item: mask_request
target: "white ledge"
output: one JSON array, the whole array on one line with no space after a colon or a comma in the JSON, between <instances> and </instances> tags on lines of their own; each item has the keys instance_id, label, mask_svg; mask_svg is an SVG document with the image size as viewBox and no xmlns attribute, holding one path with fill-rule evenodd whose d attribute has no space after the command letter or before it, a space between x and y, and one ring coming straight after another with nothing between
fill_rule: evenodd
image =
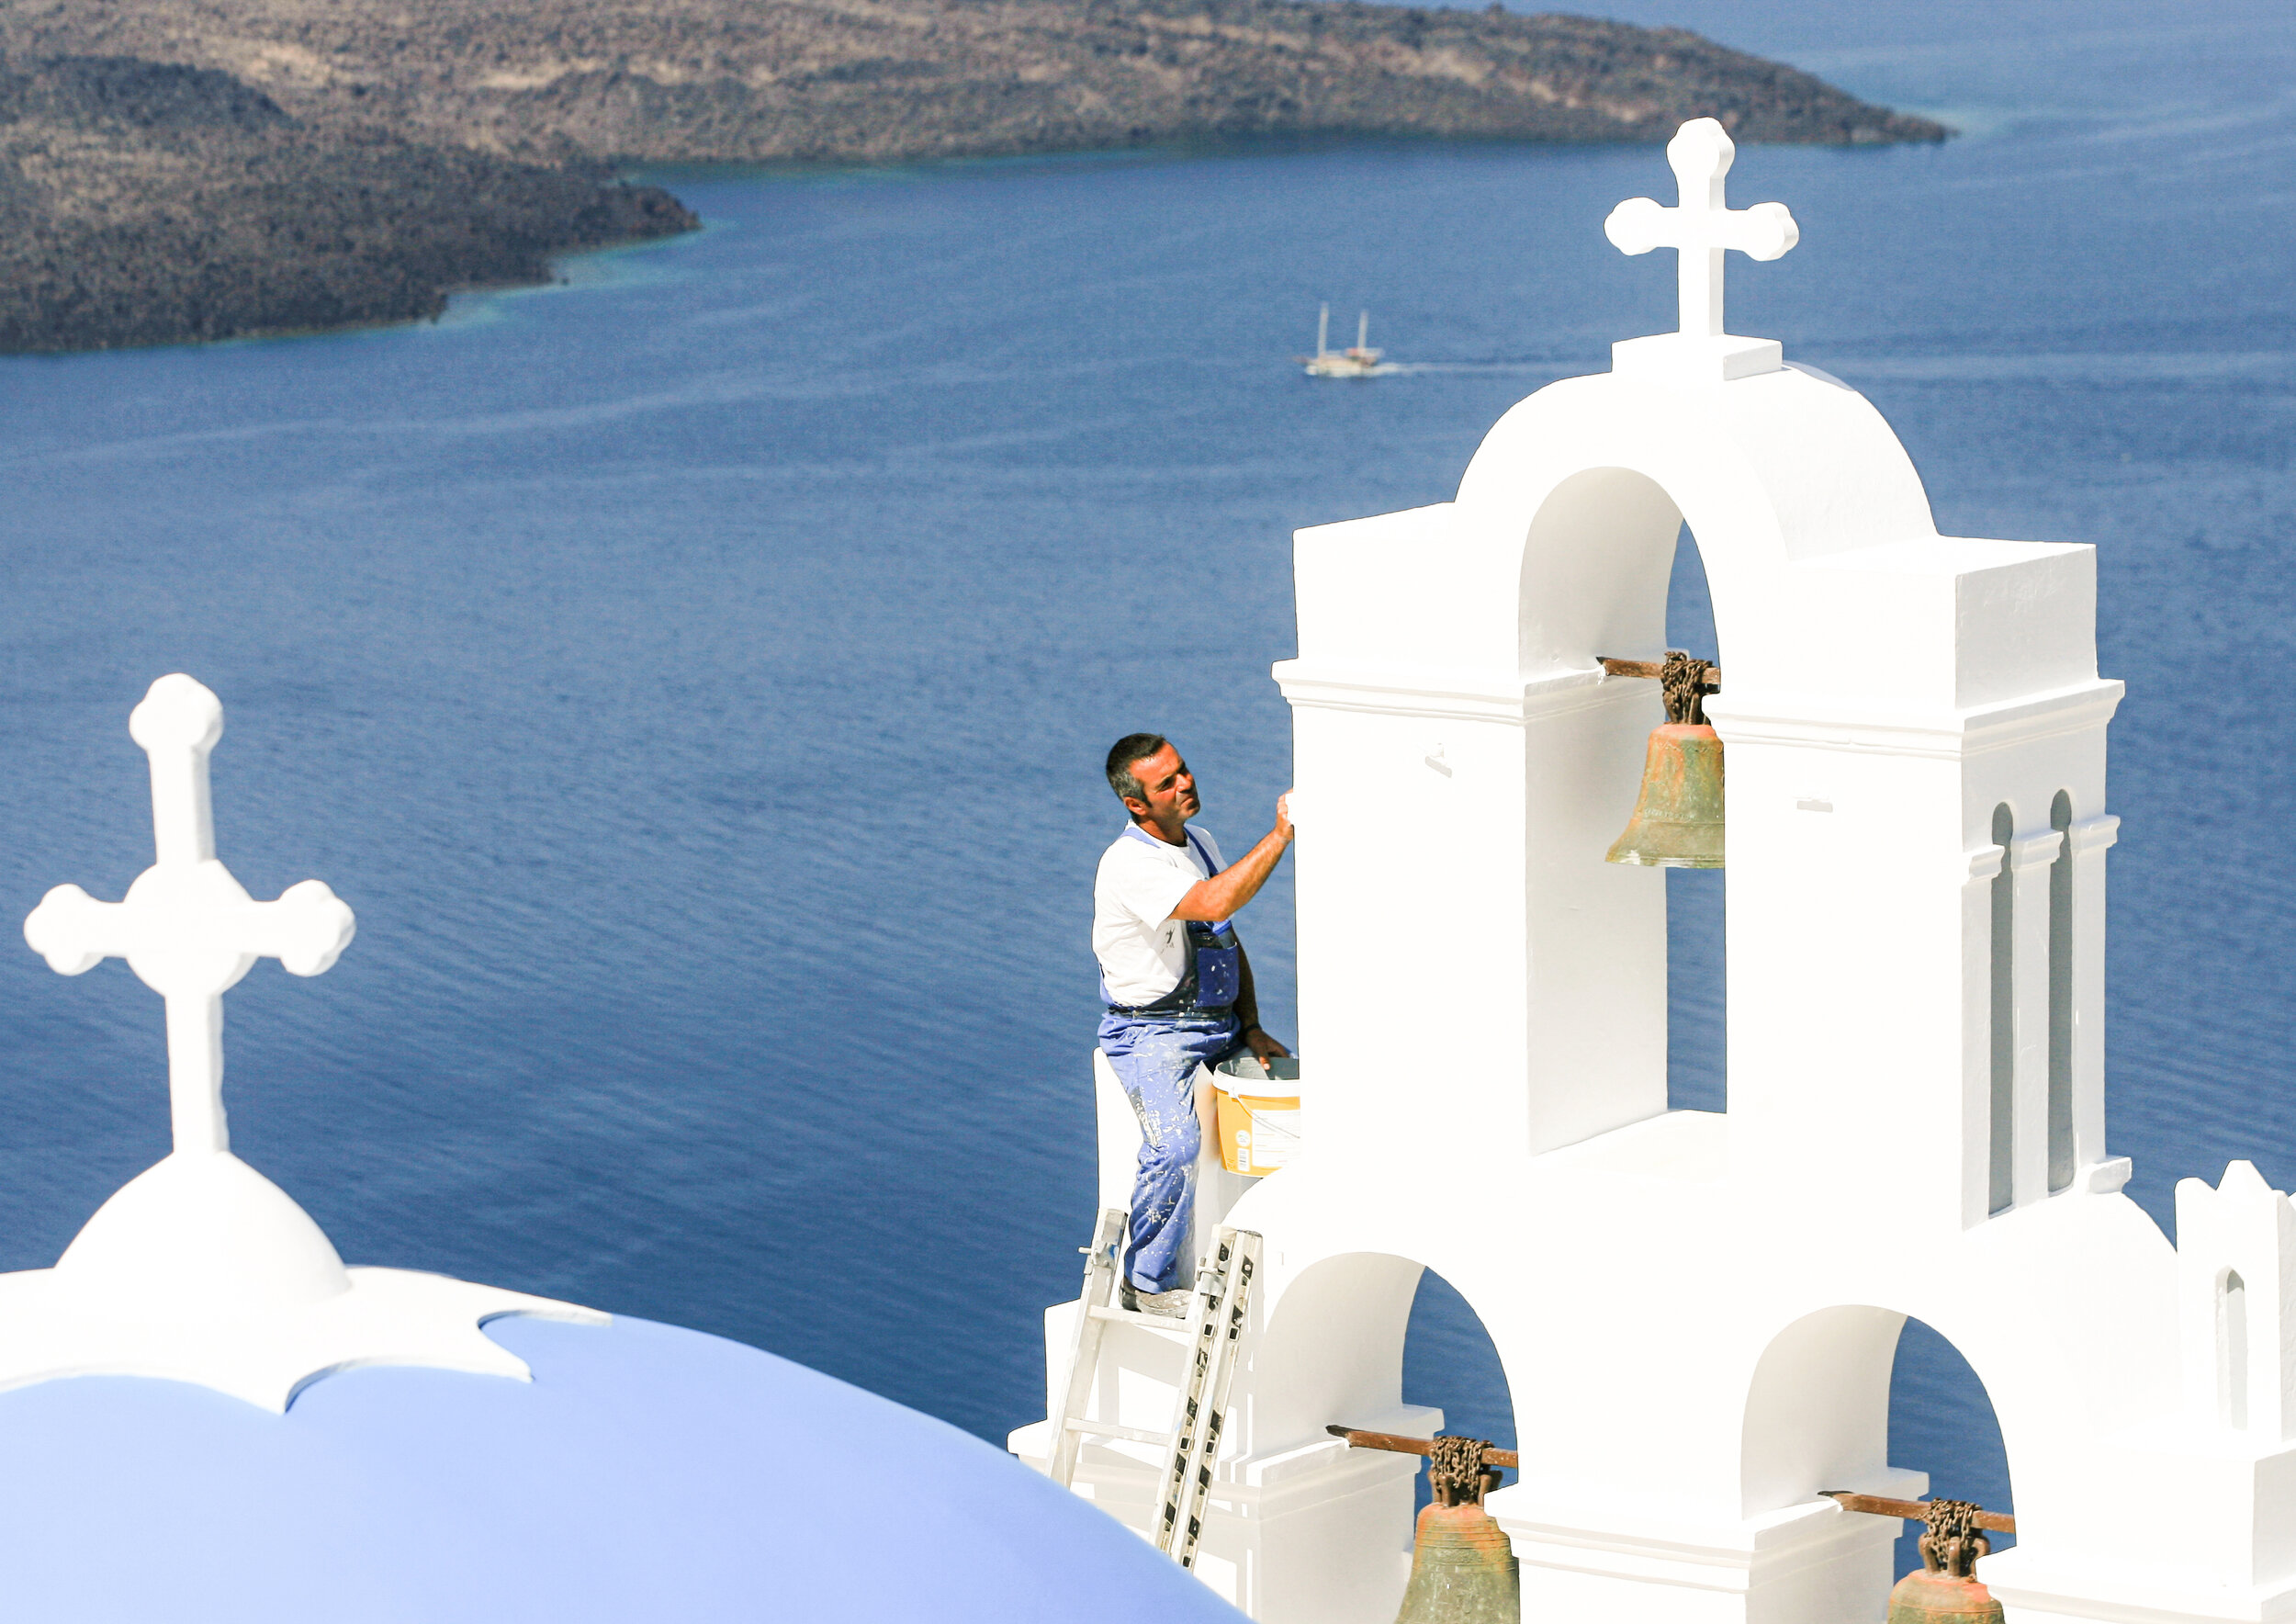
<instances>
[{"instance_id":1,"label":"white ledge","mask_svg":"<svg viewBox=\"0 0 2296 1624\"><path fill-rule=\"evenodd\" d=\"M1288 701L1296 707L1321 708L1520 725L1531 720L1614 703L1655 703L1656 686L1629 680L1608 680L1598 666L1531 677L1490 678L1476 672L1424 666L1295 660L1276 662L1271 672Z\"/></svg>"},{"instance_id":2,"label":"white ledge","mask_svg":"<svg viewBox=\"0 0 2296 1624\"><path fill-rule=\"evenodd\" d=\"M1727 745L1774 744L1948 759L2104 727L2112 719L2126 686L2114 679L2093 679L2060 688L1976 706L1920 711L1856 710L1806 701L1800 695L1784 693L1724 694L1708 698L1705 710Z\"/></svg>"}]
</instances>

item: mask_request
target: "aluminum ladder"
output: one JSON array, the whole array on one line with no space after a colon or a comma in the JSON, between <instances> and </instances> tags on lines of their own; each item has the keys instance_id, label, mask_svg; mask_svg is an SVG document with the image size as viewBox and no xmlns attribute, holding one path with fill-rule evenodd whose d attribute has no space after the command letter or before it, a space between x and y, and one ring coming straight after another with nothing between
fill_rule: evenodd
<instances>
[{"instance_id":1,"label":"aluminum ladder","mask_svg":"<svg viewBox=\"0 0 2296 1624\"><path fill-rule=\"evenodd\" d=\"M1185 1319L1127 1311L1116 1305L1119 1263L1130 1215L1120 1209L1103 1209L1088 1248L1073 1337L1067 1383L1053 1421L1049 1476L1071 1489L1084 1440L1092 1436L1161 1445L1165 1461L1154 1543L1186 1568L1193 1568L1232 1378L1239 1358L1263 1238L1257 1233L1221 1226L1197 1270L1190 1313ZM1171 1427L1164 1432L1089 1419L1084 1415L1097 1378L1105 1332L1109 1324L1125 1324L1187 1340L1187 1371L1176 1397Z\"/></svg>"}]
</instances>

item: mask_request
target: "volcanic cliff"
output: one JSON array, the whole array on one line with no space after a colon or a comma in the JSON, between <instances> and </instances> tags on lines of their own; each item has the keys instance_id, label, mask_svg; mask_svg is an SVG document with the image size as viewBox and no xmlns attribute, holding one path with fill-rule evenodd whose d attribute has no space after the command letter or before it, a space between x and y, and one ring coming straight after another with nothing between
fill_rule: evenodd
<instances>
[{"instance_id":1,"label":"volcanic cliff","mask_svg":"<svg viewBox=\"0 0 2296 1624\"><path fill-rule=\"evenodd\" d=\"M1740 141L1851 143L1942 140L1941 126L1861 102L1804 73L1691 35L1571 17L1398 7L1334 0L10 0L0 20L0 350L84 348L386 321L436 313L452 288L541 279L552 253L691 229L695 219L666 191L614 179L615 169L647 163L859 162L1082 150L1194 139L1349 134L1565 141L1659 141L1690 116L1718 117Z\"/></svg>"}]
</instances>

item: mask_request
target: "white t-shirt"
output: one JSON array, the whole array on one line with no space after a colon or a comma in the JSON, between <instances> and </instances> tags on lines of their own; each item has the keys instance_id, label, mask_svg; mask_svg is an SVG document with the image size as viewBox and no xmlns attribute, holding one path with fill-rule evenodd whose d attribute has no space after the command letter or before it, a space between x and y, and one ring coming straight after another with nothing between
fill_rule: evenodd
<instances>
[{"instance_id":1,"label":"white t-shirt","mask_svg":"<svg viewBox=\"0 0 2296 1624\"><path fill-rule=\"evenodd\" d=\"M1152 836L1143 839L1128 831L1114 841L1100 859L1096 878L1092 943L1111 1003L1131 1006L1151 1003L1176 988L1187 965L1185 923L1170 916L1193 885L1210 876L1191 844L1174 847ZM1225 866L1216 840L1200 829L1189 830L1210 853L1216 866Z\"/></svg>"}]
</instances>

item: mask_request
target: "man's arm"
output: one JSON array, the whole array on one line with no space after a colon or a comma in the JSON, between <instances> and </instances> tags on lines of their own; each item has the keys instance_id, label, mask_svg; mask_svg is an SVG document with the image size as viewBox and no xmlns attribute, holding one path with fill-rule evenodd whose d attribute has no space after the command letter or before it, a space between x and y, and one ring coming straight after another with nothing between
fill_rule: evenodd
<instances>
[{"instance_id":1,"label":"man's arm","mask_svg":"<svg viewBox=\"0 0 2296 1624\"><path fill-rule=\"evenodd\" d=\"M1287 795L1277 801L1275 827L1242 858L1211 878L1197 882L1174 908L1168 918L1207 922L1227 919L1256 896L1294 837Z\"/></svg>"}]
</instances>

